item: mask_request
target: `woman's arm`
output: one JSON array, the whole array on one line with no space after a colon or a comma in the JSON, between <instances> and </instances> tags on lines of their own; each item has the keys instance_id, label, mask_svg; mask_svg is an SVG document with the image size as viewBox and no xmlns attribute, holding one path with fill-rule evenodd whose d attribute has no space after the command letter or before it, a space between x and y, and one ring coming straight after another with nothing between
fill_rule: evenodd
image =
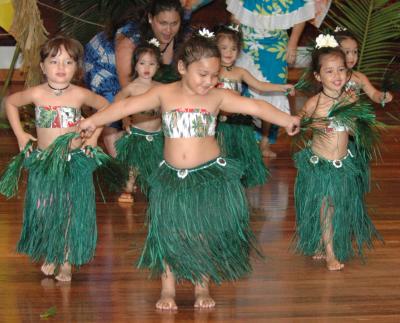
<instances>
[{"instance_id":1,"label":"woman's arm","mask_svg":"<svg viewBox=\"0 0 400 323\"><path fill-rule=\"evenodd\" d=\"M219 106L221 110L232 113L239 113L252 115L260 118L266 121L286 128L289 135L295 135L299 130L300 118L292 116L281 111L272 105L264 101L243 97L239 97L228 90L217 89L220 91L224 91L221 96L222 98Z\"/></svg>"},{"instance_id":2,"label":"woman's arm","mask_svg":"<svg viewBox=\"0 0 400 323\"><path fill-rule=\"evenodd\" d=\"M288 64L294 64L296 60L297 49L300 38L305 27L305 22L301 22L303 23L295 24L292 29L290 37L288 43L286 58Z\"/></svg>"},{"instance_id":3,"label":"woman's arm","mask_svg":"<svg viewBox=\"0 0 400 323\"><path fill-rule=\"evenodd\" d=\"M131 71L132 73L131 65L133 54L136 47L134 43L128 38L120 34L117 34L115 42L115 53L116 67L119 83L122 88L126 86L130 83L131 79Z\"/></svg>"},{"instance_id":4,"label":"woman's arm","mask_svg":"<svg viewBox=\"0 0 400 323\"><path fill-rule=\"evenodd\" d=\"M249 72L245 69L238 67L237 67L239 71L242 81L246 83L250 87L262 92L285 92L289 91L291 95L294 95L294 86L290 84L272 84L274 83L260 81L257 79Z\"/></svg>"}]
</instances>

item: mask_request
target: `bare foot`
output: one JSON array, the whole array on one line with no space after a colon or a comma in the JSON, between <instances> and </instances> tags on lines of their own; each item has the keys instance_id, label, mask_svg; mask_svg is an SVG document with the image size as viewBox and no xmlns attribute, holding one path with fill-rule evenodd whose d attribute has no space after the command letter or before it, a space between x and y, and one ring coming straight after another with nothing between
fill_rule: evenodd
<instances>
[{"instance_id":1,"label":"bare foot","mask_svg":"<svg viewBox=\"0 0 400 323\"><path fill-rule=\"evenodd\" d=\"M333 271L339 271L343 269L344 268L344 264L340 263L336 258L326 258L326 262L328 270Z\"/></svg>"},{"instance_id":2,"label":"bare foot","mask_svg":"<svg viewBox=\"0 0 400 323\"><path fill-rule=\"evenodd\" d=\"M41 267L41 270L44 275L49 276L54 275L54 270L55 272L56 265L51 263L50 264L45 262Z\"/></svg>"},{"instance_id":3,"label":"bare foot","mask_svg":"<svg viewBox=\"0 0 400 323\"><path fill-rule=\"evenodd\" d=\"M161 293L161 297L156 304L156 308L160 310L175 311L178 309L178 308L175 302L175 294L174 292L170 292L164 291Z\"/></svg>"},{"instance_id":4,"label":"bare foot","mask_svg":"<svg viewBox=\"0 0 400 323\"><path fill-rule=\"evenodd\" d=\"M263 137L260 143L260 148L263 157L274 158L278 155L270 149L270 145L268 139L269 138Z\"/></svg>"},{"instance_id":5,"label":"bare foot","mask_svg":"<svg viewBox=\"0 0 400 323\"><path fill-rule=\"evenodd\" d=\"M125 192L121 194L118 198L118 202L123 203L133 203L134 201L132 194L128 192Z\"/></svg>"},{"instance_id":6,"label":"bare foot","mask_svg":"<svg viewBox=\"0 0 400 323\"><path fill-rule=\"evenodd\" d=\"M215 306L215 302L211 297L209 293L208 283L207 286L196 285L195 288L195 300L194 307L196 308L203 309L207 309L214 308Z\"/></svg>"},{"instance_id":7,"label":"bare foot","mask_svg":"<svg viewBox=\"0 0 400 323\"><path fill-rule=\"evenodd\" d=\"M67 282L71 281L72 276L71 269L71 265L68 263L64 263L64 264L60 266L58 275L55 277L58 281Z\"/></svg>"}]
</instances>

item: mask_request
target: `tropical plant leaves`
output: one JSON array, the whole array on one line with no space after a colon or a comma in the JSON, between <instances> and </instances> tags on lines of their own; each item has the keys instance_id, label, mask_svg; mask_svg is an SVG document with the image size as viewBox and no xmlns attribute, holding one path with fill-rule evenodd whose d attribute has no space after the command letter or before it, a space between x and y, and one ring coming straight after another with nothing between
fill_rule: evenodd
<instances>
[{"instance_id":1,"label":"tropical plant leaves","mask_svg":"<svg viewBox=\"0 0 400 323\"><path fill-rule=\"evenodd\" d=\"M359 0L355 1L339 0L334 1L326 22L327 26L333 29L337 26L345 27L352 33L359 43L359 57L357 69L367 75L371 82L376 84L380 81L388 63L392 58L400 53L400 1L378 0Z\"/></svg>"},{"instance_id":2,"label":"tropical plant leaves","mask_svg":"<svg viewBox=\"0 0 400 323\"><path fill-rule=\"evenodd\" d=\"M147 0L82 0L78 1L70 0L60 0L60 8L65 14L62 15L61 24L60 28L63 33L77 39L83 43L87 43L95 34L104 29L104 27L108 21L120 18L128 9L140 7L149 2Z\"/></svg>"}]
</instances>

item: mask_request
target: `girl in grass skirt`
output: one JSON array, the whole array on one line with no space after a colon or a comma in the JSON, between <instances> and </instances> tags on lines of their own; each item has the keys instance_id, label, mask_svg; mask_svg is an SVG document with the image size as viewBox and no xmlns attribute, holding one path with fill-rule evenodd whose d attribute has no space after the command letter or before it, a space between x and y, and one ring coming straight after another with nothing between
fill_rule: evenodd
<instances>
[{"instance_id":1,"label":"girl in grass skirt","mask_svg":"<svg viewBox=\"0 0 400 323\"><path fill-rule=\"evenodd\" d=\"M267 103L238 96L231 91L216 88L220 66L220 54L212 34L207 29L195 34L184 44L178 57L177 68L182 77L181 81L155 87L141 96L128 98L114 104L107 109L83 121L80 126L83 132L89 134L101 125L128 115L161 107L162 117L162 126L165 138L164 160L149 178L148 234L139 262L139 268L149 268L153 276L161 276L162 285L161 296L155 307L164 310L175 310L175 281L188 280L195 285L195 307L204 308L214 307L215 303L209 293L209 281L219 282L238 279L249 273L251 269L249 258L250 251L255 248L255 239L249 225L249 213L243 188L239 180L243 171L239 161L220 157L220 149L215 137L216 119L220 109L231 113L247 113L286 127L291 135L299 124L299 119L281 112Z\"/></svg>"},{"instance_id":2,"label":"girl in grass skirt","mask_svg":"<svg viewBox=\"0 0 400 323\"><path fill-rule=\"evenodd\" d=\"M332 36L320 34L312 59L312 66L315 78L322 84L322 91L307 101L301 114L313 125L315 130L312 140L305 149L297 153L294 158L298 172L295 185L296 227L297 250L306 255L312 255L316 259L325 259L328 270L341 270L344 266L343 262L356 254L362 255L364 246L371 248L373 239L379 236L367 213L364 199L366 175L364 166L366 162L365 155L358 151L370 152L368 145L374 136L377 123L371 106L360 102L345 90L348 74L345 62L345 56ZM349 132L355 137L354 145L349 145Z\"/></svg>"},{"instance_id":3,"label":"girl in grass skirt","mask_svg":"<svg viewBox=\"0 0 400 323\"><path fill-rule=\"evenodd\" d=\"M123 162L129 170L130 177L125 188L125 192L119 197L118 201L132 203L133 201L132 193L135 180L139 185L142 192L147 196L148 190L147 180L153 170L157 168L162 159L163 147L163 137L161 129L161 119L158 107L157 109L130 116L123 119L124 128L126 132L116 143L117 159ZM115 96L115 102L131 96L136 96L145 93L151 88L159 83L152 80L160 64L161 55L159 49L159 41L155 37L136 48L132 61L133 81Z\"/></svg>"},{"instance_id":4,"label":"girl in grass skirt","mask_svg":"<svg viewBox=\"0 0 400 323\"><path fill-rule=\"evenodd\" d=\"M242 182L245 187L250 187L258 185L262 185L266 183L269 173L263 161L262 155L255 136L255 131L251 116L242 114L237 114L221 113L217 127L218 139L221 145L222 152L225 156L239 160L243 164L244 170ZM255 89L262 92L271 91L277 91L294 93L293 86L286 84L272 84L268 82L263 82L256 79L245 69L234 66L236 60L240 51L242 39L240 30L238 25L219 26L216 33L217 44L221 54L221 67L217 87L231 90L240 95L242 90L242 82L246 82L250 86Z\"/></svg>"},{"instance_id":5,"label":"girl in grass skirt","mask_svg":"<svg viewBox=\"0 0 400 323\"><path fill-rule=\"evenodd\" d=\"M106 99L87 90L70 83L81 64L83 48L76 40L59 36L49 40L42 46L40 54L41 60L40 66L46 79L45 83L11 95L5 100L5 107L10 124L16 136L21 152L12 162L0 180L0 191L9 197L15 194L22 163L29 171L28 184L26 194L22 233L17 248L18 252L26 253L35 261L44 260L41 270L46 275L56 274L56 279L62 281L71 281L71 265L80 266L90 261L94 255L97 237L95 210L95 200L92 173L98 164L97 153L94 148L90 148L93 159L81 150L82 141L76 132L81 116L81 106L86 105L99 109L107 107L108 103ZM37 139L22 129L17 108L31 103L35 104ZM87 147L97 145L98 130L85 144ZM33 149L30 141L37 141L37 149Z\"/></svg>"}]
</instances>

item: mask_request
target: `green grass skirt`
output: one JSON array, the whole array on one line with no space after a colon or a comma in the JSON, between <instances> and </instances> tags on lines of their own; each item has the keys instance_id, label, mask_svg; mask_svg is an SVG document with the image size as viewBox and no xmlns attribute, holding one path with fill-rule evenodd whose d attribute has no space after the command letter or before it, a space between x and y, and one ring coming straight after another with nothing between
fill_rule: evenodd
<instances>
[{"instance_id":1,"label":"green grass skirt","mask_svg":"<svg viewBox=\"0 0 400 323\"><path fill-rule=\"evenodd\" d=\"M119 160L129 168L134 168L137 173L136 181L139 185L142 192L147 195L148 191L148 187L147 180L152 172L156 169L163 158L163 151L164 139L162 131L148 132L138 128L131 127L131 134L127 133L116 142L117 158Z\"/></svg>"},{"instance_id":2,"label":"green grass skirt","mask_svg":"<svg viewBox=\"0 0 400 323\"><path fill-rule=\"evenodd\" d=\"M372 248L374 238L382 239L367 214L364 197L365 191L365 165L353 151L349 150L348 155L340 161L329 161L314 154L309 147L295 154L294 159L298 171L295 186L296 226L296 250L306 255L313 255L319 253L324 253L324 246L322 240L322 234L325 225L330 222L327 219L327 207L324 211L321 219L320 210L323 204L328 204L333 207L333 215L331 219L332 227L333 247L336 258L340 261L345 261L355 255L363 256L363 247Z\"/></svg>"},{"instance_id":3,"label":"green grass skirt","mask_svg":"<svg viewBox=\"0 0 400 323\"><path fill-rule=\"evenodd\" d=\"M93 258L95 251L97 236L95 199L95 192L93 182L93 172L97 166L95 160L86 156L81 150L77 149L68 154L68 160L60 173L51 175L40 166L42 152L38 150L33 151L29 157L25 159L24 166L29 172L27 189L25 197L25 203L22 232L17 247L18 252L27 254L35 261L43 260L48 263L61 264L67 261L71 264L79 266L88 262Z\"/></svg>"},{"instance_id":4,"label":"green grass skirt","mask_svg":"<svg viewBox=\"0 0 400 323\"><path fill-rule=\"evenodd\" d=\"M254 235L250 227L248 206L243 187L240 182L242 170L239 162L229 159L219 158L193 169L176 169L162 161L160 166L149 178L150 189L148 215L148 233L144 248L138 264L138 268L150 268L152 277L159 277L165 270L165 264L169 265L177 280L188 280L194 283L202 282L203 277L208 277L213 281L217 283L227 280L235 280L249 273L251 269L249 258L250 249L257 249Z\"/></svg>"},{"instance_id":5,"label":"green grass skirt","mask_svg":"<svg viewBox=\"0 0 400 323\"><path fill-rule=\"evenodd\" d=\"M219 122L217 128L217 137L221 147L222 155L240 161L244 167L244 172L241 180L243 185L246 187L251 187L265 184L267 181L269 176L269 172L264 163L260 149L255 137L253 126L244 124L225 122Z\"/></svg>"}]
</instances>

